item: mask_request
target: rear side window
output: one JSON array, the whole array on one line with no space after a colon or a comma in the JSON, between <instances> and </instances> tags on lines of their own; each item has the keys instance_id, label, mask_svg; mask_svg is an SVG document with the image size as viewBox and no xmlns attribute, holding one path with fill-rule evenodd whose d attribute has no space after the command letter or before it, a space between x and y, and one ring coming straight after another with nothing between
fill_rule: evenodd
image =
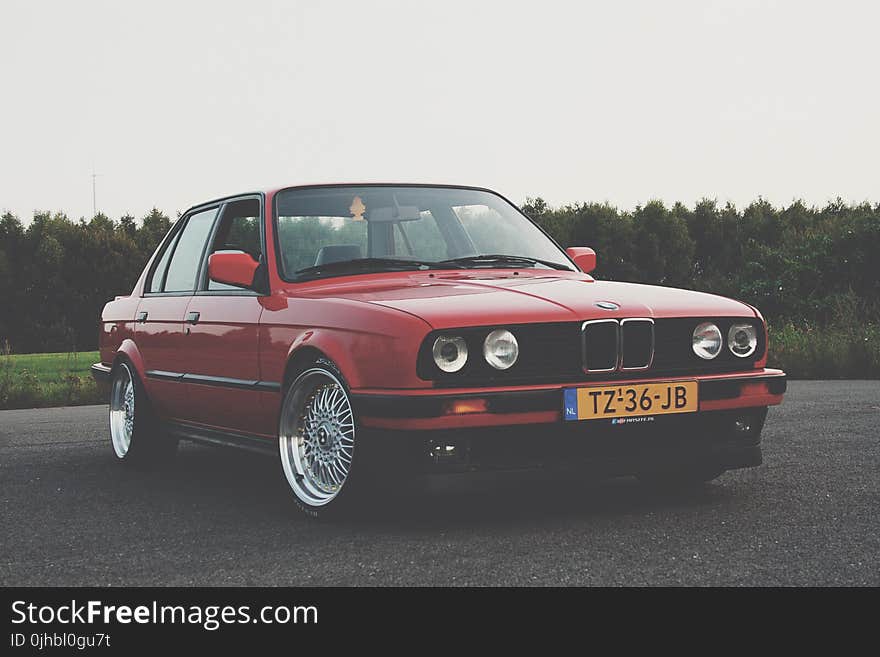
<instances>
[{"instance_id":1,"label":"rear side window","mask_svg":"<svg viewBox=\"0 0 880 657\"><path fill-rule=\"evenodd\" d=\"M161 256L158 263L153 272L149 287L148 292L153 293L161 292L170 258L180 233L176 233L173 237Z\"/></svg>"},{"instance_id":2,"label":"rear side window","mask_svg":"<svg viewBox=\"0 0 880 657\"><path fill-rule=\"evenodd\" d=\"M172 251L162 292L173 292L194 291L196 284L196 279L205 245L217 212L214 208L190 216L179 237ZM157 269L157 276L161 270Z\"/></svg>"}]
</instances>

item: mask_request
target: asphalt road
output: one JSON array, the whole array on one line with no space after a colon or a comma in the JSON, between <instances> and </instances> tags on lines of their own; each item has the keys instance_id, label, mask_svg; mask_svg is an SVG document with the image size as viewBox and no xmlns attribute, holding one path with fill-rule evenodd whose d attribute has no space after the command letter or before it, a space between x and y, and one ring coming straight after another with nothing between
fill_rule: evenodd
<instances>
[{"instance_id":1,"label":"asphalt road","mask_svg":"<svg viewBox=\"0 0 880 657\"><path fill-rule=\"evenodd\" d=\"M103 406L0 412L0 585L792 585L880 585L880 381L791 383L785 405L771 410L764 434L765 464L759 468L728 473L702 489L682 494L656 494L627 479L600 481L558 480L543 473L434 477L408 504L353 521L314 522L301 517L289 501L272 460L242 452L184 445L170 469L149 473L128 472L113 462Z\"/></svg>"}]
</instances>

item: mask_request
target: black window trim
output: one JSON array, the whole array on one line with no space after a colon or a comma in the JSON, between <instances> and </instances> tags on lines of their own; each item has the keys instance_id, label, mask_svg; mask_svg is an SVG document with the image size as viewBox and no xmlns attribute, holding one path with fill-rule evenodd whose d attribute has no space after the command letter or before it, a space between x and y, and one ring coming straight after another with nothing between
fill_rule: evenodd
<instances>
[{"instance_id":1,"label":"black window trim","mask_svg":"<svg viewBox=\"0 0 880 657\"><path fill-rule=\"evenodd\" d=\"M156 250L148 266L150 270L141 293L142 298L151 297L214 296L264 296L270 294L269 289L263 293L252 290L200 290L202 269L207 270L207 245L213 243L218 221L222 215L225 204L239 200L256 199L260 202L260 218L261 246L263 250L263 258L267 260L265 230L265 213L266 205L264 192L250 192L216 199L188 208L170 229ZM172 244L190 218L194 215L214 208L218 209L209 236L203 248L197 279L199 283L194 290L169 292L149 292L148 288L166 248L176 248L176 244ZM172 251L169 263L173 256Z\"/></svg>"},{"instance_id":2,"label":"black window trim","mask_svg":"<svg viewBox=\"0 0 880 657\"><path fill-rule=\"evenodd\" d=\"M399 187L445 189L455 189L484 192L494 195L510 205L522 216L531 223L560 250L565 259L572 267L572 272L581 272L579 268L568 255L565 250L546 230L521 210L517 205L501 194L491 189L475 186L442 184L408 183L373 183L344 183L301 185L294 185L277 190L272 197L272 217L273 239L275 255L275 267L280 280L289 284L306 283L310 281L299 281L287 278L283 270L278 227L278 197L281 193L294 190L364 187Z\"/></svg>"},{"instance_id":3,"label":"black window trim","mask_svg":"<svg viewBox=\"0 0 880 657\"><path fill-rule=\"evenodd\" d=\"M265 232L265 199L263 193L252 193L224 198L203 250L202 259L199 270L196 289L192 292L192 296L268 296L269 290L260 291L249 289L223 290L208 290L208 267L209 249L213 244L228 206L240 201L257 200L259 205L258 221L260 233L261 259L261 264L265 264L267 260Z\"/></svg>"}]
</instances>

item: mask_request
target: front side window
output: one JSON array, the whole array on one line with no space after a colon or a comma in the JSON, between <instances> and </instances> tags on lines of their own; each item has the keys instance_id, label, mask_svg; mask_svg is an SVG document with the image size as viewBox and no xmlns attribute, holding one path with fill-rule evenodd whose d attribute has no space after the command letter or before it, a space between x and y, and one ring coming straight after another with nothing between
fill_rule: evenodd
<instances>
[{"instance_id":1,"label":"front side window","mask_svg":"<svg viewBox=\"0 0 880 657\"><path fill-rule=\"evenodd\" d=\"M275 216L282 276L289 281L373 271L390 271L420 268L521 267L544 267L573 270L571 263L561 249L514 206L492 192L458 188L372 185L306 188L283 190L276 195Z\"/></svg>"},{"instance_id":2,"label":"front side window","mask_svg":"<svg viewBox=\"0 0 880 657\"><path fill-rule=\"evenodd\" d=\"M230 203L225 206L209 255L219 251L239 251L249 254L258 264L262 257L262 242L260 230L260 201L255 198ZM223 290L241 290L237 287L216 281L208 280L208 290L216 291Z\"/></svg>"},{"instance_id":3,"label":"front side window","mask_svg":"<svg viewBox=\"0 0 880 657\"><path fill-rule=\"evenodd\" d=\"M194 291L196 284L196 280L203 252L217 212L216 208L190 215L173 248L161 292L175 292Z\"/></svg>"}]
</instances>

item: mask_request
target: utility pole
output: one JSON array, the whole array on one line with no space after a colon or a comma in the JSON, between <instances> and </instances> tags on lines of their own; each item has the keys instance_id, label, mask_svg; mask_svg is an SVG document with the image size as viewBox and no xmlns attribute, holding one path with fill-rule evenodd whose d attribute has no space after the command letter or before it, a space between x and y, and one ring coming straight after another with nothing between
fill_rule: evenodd
<instances>
[{"instance_id":1,"label":"utility pole","mask_svg":"<svg viewBox=\"0 0 880 657\"><path fill-rule=\"evenodd\" d=\"M101 174L96 174L93 166L93 171L91 175L92 179L93 205L93 217L97 215L96 200L96 178Z\"/></svg>"}]
</instances>

